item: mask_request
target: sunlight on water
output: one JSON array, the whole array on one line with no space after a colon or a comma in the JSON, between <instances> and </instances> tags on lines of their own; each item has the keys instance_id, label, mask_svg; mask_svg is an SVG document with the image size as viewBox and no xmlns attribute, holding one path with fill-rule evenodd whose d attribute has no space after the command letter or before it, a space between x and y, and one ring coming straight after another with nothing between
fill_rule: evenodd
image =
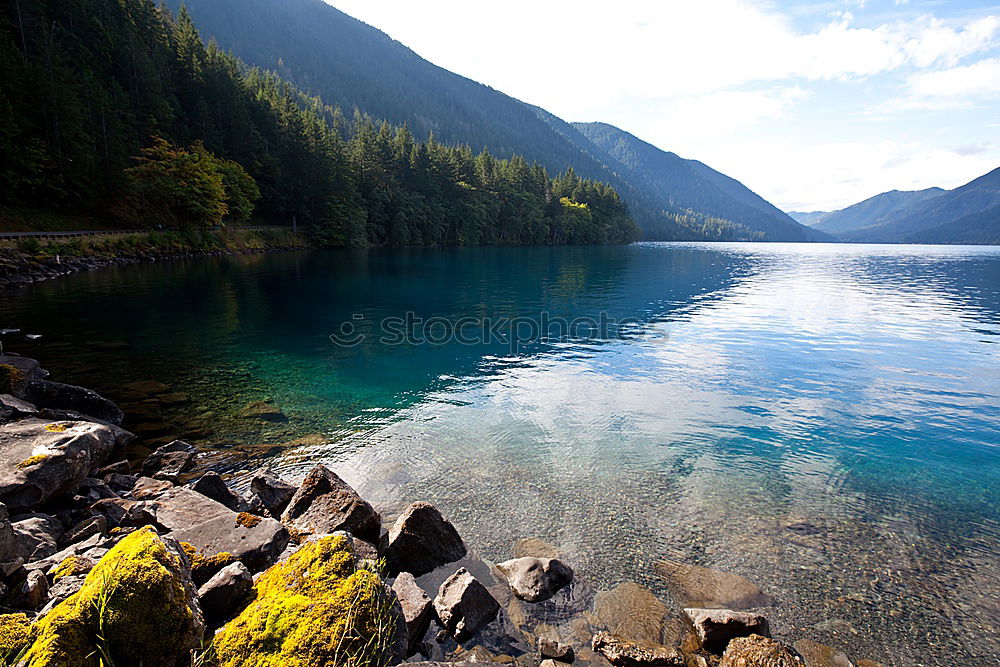
<instances>
[{"instance_id":1,"label":"sunlight on water","mask_svg":"<svg viewBox=\"0 0 1000 667\"><path fill-rule=\"evenodd\" d=\"M626 248L530 249L342 253L203 262L94 273L3 297L12 323L42 329L51 340L39 353L50 368L109 391L140 372L190 393L194 404L162 416L177 429L193 429L202 444L242 454L219 461L241 479L269 459L288 478L300 478L316 460L331 464L389 516L416 499L437 502L485 558L504 560L519 537L540 536L570 554L573 564L604 588L633 579L668 597L651 564L664 556L739 573L755 581L782 602L770 615L784 637L825 637L809 627L831 619L847 620L855 631L828 641L887 664L993 664L1000 646L1000 248L762 244L645 244ZM567 339L530 343L513 352L504 345L384 345L375 340L379 321L408 311L425 317L609 316L636 320L623 338ZM288 423L262 424L235 417L247 402L268 397L290 417ZM368 337L355 347L337 347L327 337L348 321ZM265 447L314 434L295 447Z\"/></svg>"}]
</instances>

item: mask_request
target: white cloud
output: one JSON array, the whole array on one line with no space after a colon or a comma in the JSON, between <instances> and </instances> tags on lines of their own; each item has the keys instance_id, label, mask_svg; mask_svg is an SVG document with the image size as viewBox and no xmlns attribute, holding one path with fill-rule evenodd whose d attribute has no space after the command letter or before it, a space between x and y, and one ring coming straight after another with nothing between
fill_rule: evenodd
<instances>
[{"instance_id":1,"label":"white cloud","mask_svg":"<svg viewBox=\"0 0 1000 667\"><path fill-rule=\"evenodd\" d=\"M756 90L717 91L703 95L681 98L665 103L664 116L656 123L663 128L662 134L668 136L672 133L683 132L688 138L722 136L737 130L753 126L764 119L779 119L785 116L796 104L809 98L812 94L798 86Z\"/></svg>"},{"instance_id":2,"label":"white cloud","mask_svg":"<svg viewBox=\"0 0 1000 667\"><path fill-rule=\"evenodd\" d=\"M981 60L970 65L943 70L917 73L908 78L911 95L917 98L936 98L965 99L986 96L994 96L1000 94L1000 57Z\"/></svg>"}]
</instances>

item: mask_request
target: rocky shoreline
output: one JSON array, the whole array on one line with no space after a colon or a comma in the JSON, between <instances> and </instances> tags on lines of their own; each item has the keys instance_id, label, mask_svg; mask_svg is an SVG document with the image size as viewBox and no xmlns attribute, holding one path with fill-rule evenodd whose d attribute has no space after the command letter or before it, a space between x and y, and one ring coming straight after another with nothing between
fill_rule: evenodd
<instances>
[{"instance_id":1,"label":"rocky shoreline","mask_svg":"<svg viewBox=\"0 0 1000 667\"><path fill-rule=\"evenodd\" d=\"M252 245L238 245L210 250L162 250L149 247L127 249L115 248L113 252L85 251L82 256L62 254L42 254L27 252L11 248L0 248L0 291L16 288L72 274L106 267L201 257L259 254L281 250L300 249L310 246L302 239L276 241L260 238Z\"/></svg>"},{"instance_id":2,"label":"rocky shoreline","mask_svg":"<svg viewBox=\"0 0 1000 667\"><path fill-rule=\"evenodd\" d=\"M121 426L125 416L116 404L85 388L51 381L36 360L11 354L0 356L0 655L4 665L215 665L219 667L290 664L302 667L486 662L531 667L557 667L568 664L626 667L877 666L871 660L853 660L835 648L803 639L789 647L773 639L765 610L778 602L744 577L675 561L658 561L657 571L680 609L671 609L644 586L629 582L598 592L553 546L531 537L516 542L509 560L490 564L467 546L453 524L432 505L416 500L390 523L332 470L317 464L299 485L291 485L267 470L258 471L242 494L205 465L206 454L177 439L136 460L126 458L136 437Z\"/></svg>"}]
</instances>

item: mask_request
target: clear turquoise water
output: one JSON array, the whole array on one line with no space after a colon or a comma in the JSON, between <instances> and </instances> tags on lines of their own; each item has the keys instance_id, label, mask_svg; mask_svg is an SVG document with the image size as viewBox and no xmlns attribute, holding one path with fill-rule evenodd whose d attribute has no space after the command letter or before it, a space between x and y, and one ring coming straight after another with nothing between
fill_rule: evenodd
<instances>
[{"instance_id":1,"label":"clear turquoise water","mask_svg":"<svg viewBox=\"0 0 1000 667\"><path fill-rule=\"evenodd\" d=\"M163 411L169 430L220 450L214 464L243 480L251 469L269 463L293 479L318 459L335 467L389 515L417 498L438 503L485 558L505 559L517 537L538 536L569 552L573 564L603 587L634 579L667 596L651 565L664 556L749 576L782 602L769 614L782 637L816 639L891 665L998 664L1000 638L1000 248L768 244L648 244L620 248L482 249L314 253L200 260L103 270L0 295L4 325L46 334L39 346L20 350L41 357L55 374L117 395L126 380L157 379L191 395L193 404ZM506 344L385 345L377 340L381 320L411 312L420 317L608 317L634 320L622 337L536 341L513 350ZM290 417L288 423L268 424L236 417L245 403L269 397ZM339 347L328 338L347 321L368 337L355 347ZM833 633L830 619L847 621L853 629ZM312 434L305 446L282 445Z\"/></svg>"}]
</instances>

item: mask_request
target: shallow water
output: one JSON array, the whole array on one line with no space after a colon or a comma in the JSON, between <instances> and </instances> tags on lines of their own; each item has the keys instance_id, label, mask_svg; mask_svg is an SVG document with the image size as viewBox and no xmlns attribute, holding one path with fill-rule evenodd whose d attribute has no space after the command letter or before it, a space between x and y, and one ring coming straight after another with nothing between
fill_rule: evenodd
<instances>
[{"instance_id":1,"label":"shallow water","mask_svg":"<svg viewBox=\"0 0 1000 667\"><path fill-rule=\"evenodd\" d=\"M326 252L203 260L103 270L0 295L4 325L46 334L37 346L17 348L42 359L56 376L98 388L120 400L140 402L120 386L131 379L159 379L192 400L132 421L151 438L169 431L221 449L216 465L244 480L248 471L267 462L296 479L317 459L332 465L389 515L416 499L436 502L485 558L503 560L519 537L538 536L568 552L571 562L603 588L633 579L669 598L651 565L664 556L748 576L781 602L767 614L782 638L811 638L890 665L998 664L1000 640L1000 248L773 244L644 244L621 248L557 248ZM384 317L418 318L554 318L626 321L623 328L538 339L521 319L522 343L380 342ZM247 402L268 398L290 418L275 424L237 416ZM329 338L347 321L365 340L341 347ZM439 322L413 330L432 337L448 333Z\"/></svg>"}]
</instances>

